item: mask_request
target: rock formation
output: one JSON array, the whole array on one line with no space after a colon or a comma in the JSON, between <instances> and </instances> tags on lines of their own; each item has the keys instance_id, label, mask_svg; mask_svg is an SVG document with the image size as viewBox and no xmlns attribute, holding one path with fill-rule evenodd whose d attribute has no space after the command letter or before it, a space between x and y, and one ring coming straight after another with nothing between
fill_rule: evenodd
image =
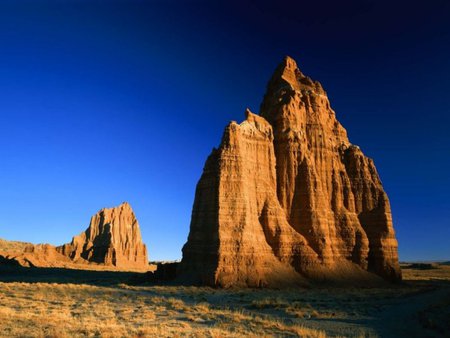
<instances>
[{"instance_id":1,"label":"rock formation","mask_svg":"<svg viewBox=\"0 0 450 338\"><path fill-rule=\"evenodd\" d=\"M6 241L0 239L0 264L18 265L28 267L57 267L81 269L113 269L133 271L149 271L149 266L146 247L142 240L138 222L131 207L128 203L124 203L117 207L101 210L91 218L90 224L86 231L77 236L73 237L72 242L58 247L47 244L39 244L35 245L30 243Z\"/></svg>"},{"instance_id":2,"label":"rock formation","mask_svg":"<svg viewBox=\"0 0 450 338\"><path fill-rule=\"evenodd\" d=\"M77 236L73 237L72 242L61 246L57 248L58 252L69 257L74 261L84 260L90 262L123 268L142 269L148 269L148 264L147 249L141 238L140 230L138 222L130 205L126 202L115 208L105 208L101 210L91 218L90 225L84 232Z\"/></svg>"},{"instance_id":3,"label":"rock formation","mask_svg":"<svg viewBox=\"0 0 450 338\"><path fill-rule=\"evenodd\" d=\"M276 70L268 85L259 116L247 111L247 119L240 124L232 121L225 130L220 147L213 150L206 162L202 176L197 186L188 241L183 248L183 257L179 270L181 277L189 282L219 286L277 286L288 283L301 283L303 278L319 280L366 280L380 276L391 281L399 281L401 276L389 202L372 160L364 156L360 149L350 143L345 130L337 120L322 86L301 73L293 59L287 57Z\"/></svg>"},{"instance_id":4,"label":"rock formation","mask_svg":"<svg viewBox=\"0 0 450 338\"><path fill-rule=\"evenodd\" d=\"M26 242L15 241L11 241L0 238L0 252L16 253L20 253L24 251L25 248L33 245L33 244Z\"/></svg>"},{"instance_id":5,"label":"rock formation","mask_svg":"<svg viewBox=\"0 0 450 338\"><path fill-rule=\"evenodd\" d=\"M27 267L56 267L69 268L73 266L73 262L67 257L63 255L56 250L56 247L49 244L35 244L27 243L27 245L20 250L8 251L0 252L0 263L7 265L13 265Z\"/></svg>"}]
</instances>

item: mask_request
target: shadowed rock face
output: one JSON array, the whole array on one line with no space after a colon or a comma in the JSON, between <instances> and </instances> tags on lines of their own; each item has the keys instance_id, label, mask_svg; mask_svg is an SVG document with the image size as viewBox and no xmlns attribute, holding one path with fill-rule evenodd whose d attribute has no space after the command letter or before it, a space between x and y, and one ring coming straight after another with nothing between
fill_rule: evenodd
<instances>
[{"instance_id":1,"label":"shadowed rock face","mask_svg":"<svg viewBox=\"0 0 450 338\"><path fill-rule=\"evenodd\" d=\"M268 85L259 116L247 111L247 118L241 125L233 122L227 126L219 149L214 149L206 162L203 174L197 186L188 241L183 248L183 259L180 266L181 277L190 282L221 286L277 286L288 283L300 283L303 277L324 280L371 280L377 275L392 281L401 280L401 275L398 263L397 248L388 198L384 191L372 160L364 156L360 149L350 143L345 130L336 119L325 92L320 84L303 75L292 58L287 57L276 70Z\"/></svg>"},{"instance_id":2,"label":"shadowed rock face","mask_svg":"<svg viewBox=\"0 0 450 338\"><path fill-rule=\"evenodd\" d=\"M101 210L91 218L90 224L86 231L73 238L71 244L65 244L57 248L58 252L69 257L74 261L85 261L97 263L124 268L137 268L148 269L148 264L147 249L142 240L138 222L130 205L126 202L115 208L106 208Z\"/></svg>"}]
</instances>

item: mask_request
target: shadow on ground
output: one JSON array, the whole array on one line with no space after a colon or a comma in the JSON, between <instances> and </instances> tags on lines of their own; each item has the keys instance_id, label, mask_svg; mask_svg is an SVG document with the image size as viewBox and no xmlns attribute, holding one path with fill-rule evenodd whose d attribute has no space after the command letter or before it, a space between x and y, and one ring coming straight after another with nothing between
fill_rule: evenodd
<instances>
[{"instance_id":1,"label":"shadow on ground","mask_svg":"<svg viewBox=\"0 0 450 338\"><path fill-rule=\"evenodd\" d=\"M113 271L80 270L60 268L44 268L13 266L4 266L0 265L0 282L14 282L37 283L79 284L98 285L107 285L109 286L121 283L126 283L135 279L141 280L145 273Z\"/></svg>"},{"instance_id":2,"label":"shadow on ground","mask_svg":"<svg viewBox=\"0 0 450 338\"><path fill-rule=\"evenodd\" d=\"M204 319L204 326L212 320L228 320L220 316L230 316L230 313L237 318L248 316L263 316L283 323L299 325L314 329L322 330L331 335L347 336L358 332L363 336L400 337L420 336L437 337L448 335L450 326L450 266L436 264L437 268L419 265L409 265L404 267L405 281L401 284L372 288L341 288L321 286L317 287L277 290L271 289L215 289L207 287L178 286L160 282L156 285L155 274L130 272L78 270L59 268L26 268L19 266L0 266L0 282L15 283L83 284L108 287L109 292L135 297L143 301L147 301L177 312L177 316L184 318L186 309L197 309L206 308L205 313L197 311Z\"/></svg>"}]
</instances>

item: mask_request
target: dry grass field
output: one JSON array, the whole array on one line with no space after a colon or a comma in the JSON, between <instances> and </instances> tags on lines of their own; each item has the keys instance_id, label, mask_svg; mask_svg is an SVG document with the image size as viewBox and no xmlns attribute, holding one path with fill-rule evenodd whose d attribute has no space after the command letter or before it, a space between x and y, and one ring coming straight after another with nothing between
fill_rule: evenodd
<instances>
[{"instance_id":1,"label":"dry grass field","mask_svg":"<svg viewBox=\"0 0 450 338\"><path fill-rule=\"evenodd\" d=\"M343 288L319 287L291 290L269 290L257 289L235 290L222 290L200 287L136 285L136 274L117 272L0 267L0 337L6 337L238 337L243 336L258 337L324 337L328 336L355 337L409 337L420 336L433 337L448 336L450 319L450 265L419 266L405 266L403 271L405 283L397 286L373 288Z\"/></svg>"}]
</instances>

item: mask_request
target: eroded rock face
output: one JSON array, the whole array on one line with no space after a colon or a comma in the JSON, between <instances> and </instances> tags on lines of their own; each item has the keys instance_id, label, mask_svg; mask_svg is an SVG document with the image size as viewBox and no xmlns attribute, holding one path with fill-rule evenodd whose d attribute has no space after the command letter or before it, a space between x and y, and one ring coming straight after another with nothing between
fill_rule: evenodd
<instances>
[{"instance_id":1,"label":"eroded rock face","mask_svg":"<svg viewBox=\"0 0 450 338\"><path fill-rule=\"evenodd\" d=\"M364 156L360 149L350 143L345 130L336 119L325 92L320 84L303 75L292 58L287 57L277 69L271 79L258 116L247 111L247 118L241 125L233 122L227 126L219 149L214 149L206 162L203 174L197 186L188 241L183 248L183 259L180 266L181 277L194 283L224 286L276 286L287 283L299 283L304 278L335 280L367 280L377 275L392 281L401 280L401 275L398 263L397 248L388 198L384 191L372 160Z\"/></svg>"},{"instance_id":2,"label":"eroded rock face","mask_svg":"<svg viewBox=\"0 0 450 338\"><path fill-rule=\"evenodd\" d=\"M146 247L142 240L139 225L131 206L126 202L115 208L105 208L101 210L91 218L89 227L81 234L73 238L71 243L57 247L57 251L75 261L85 261L123 268L144 269L148 269L148 260Z\"/></svg>"},{"instance_id":3,"label":"eroded rock face","mask_svg":"<svg viewBox=\"0 0 450 338\"><path fill-rule=\"evenodd\" d=\"M247 120L240 124L233 122L228 125L224 133L220 148L212 152L206 163L202 177L198 183L192 216L191 229L188 242L183 249L182 273L190 282L224 286L263 286L269 284L301 283L302 279L289 264L284 264L274 255L271 245L276 241L281 255L289 255L295 246L309 250L307 246L295 245L302 242L301 236L293 231L286 221L276 195L276 178L272 128L266 120L247 111Z\"/></svg>"},{"instance_id":4,"label":"eroded rock face","mask_svg":"<svg viewBox=\"0 0 450 338\"><path fill-rule=\"evenodd\" d=\"M137 271L146 271L150 269L148 262L146 246L142 241L138 222L131 207L128 203L124 203L117 207L101 210L91 218L90 224L86 231L77 236L73 237L72 242L58 247L48 244L35 244L20 242L7 241L0 239L0 264L7 264L28 267L54 267L78 269Z\"/></svg>"},{"instance_id":5,"label":"eroded rock face","mask_svg":"<svg viewBox=\"0 0 450 338\"><path fill-rule=\"evenodd\" d=\"M72 261L67 257L58 252L55 247L49 244L39 244L23 243L27 245L19 250L12 250L0 251L0 264L28 267L71 267Z\"/></svg>"}]
</instances>

